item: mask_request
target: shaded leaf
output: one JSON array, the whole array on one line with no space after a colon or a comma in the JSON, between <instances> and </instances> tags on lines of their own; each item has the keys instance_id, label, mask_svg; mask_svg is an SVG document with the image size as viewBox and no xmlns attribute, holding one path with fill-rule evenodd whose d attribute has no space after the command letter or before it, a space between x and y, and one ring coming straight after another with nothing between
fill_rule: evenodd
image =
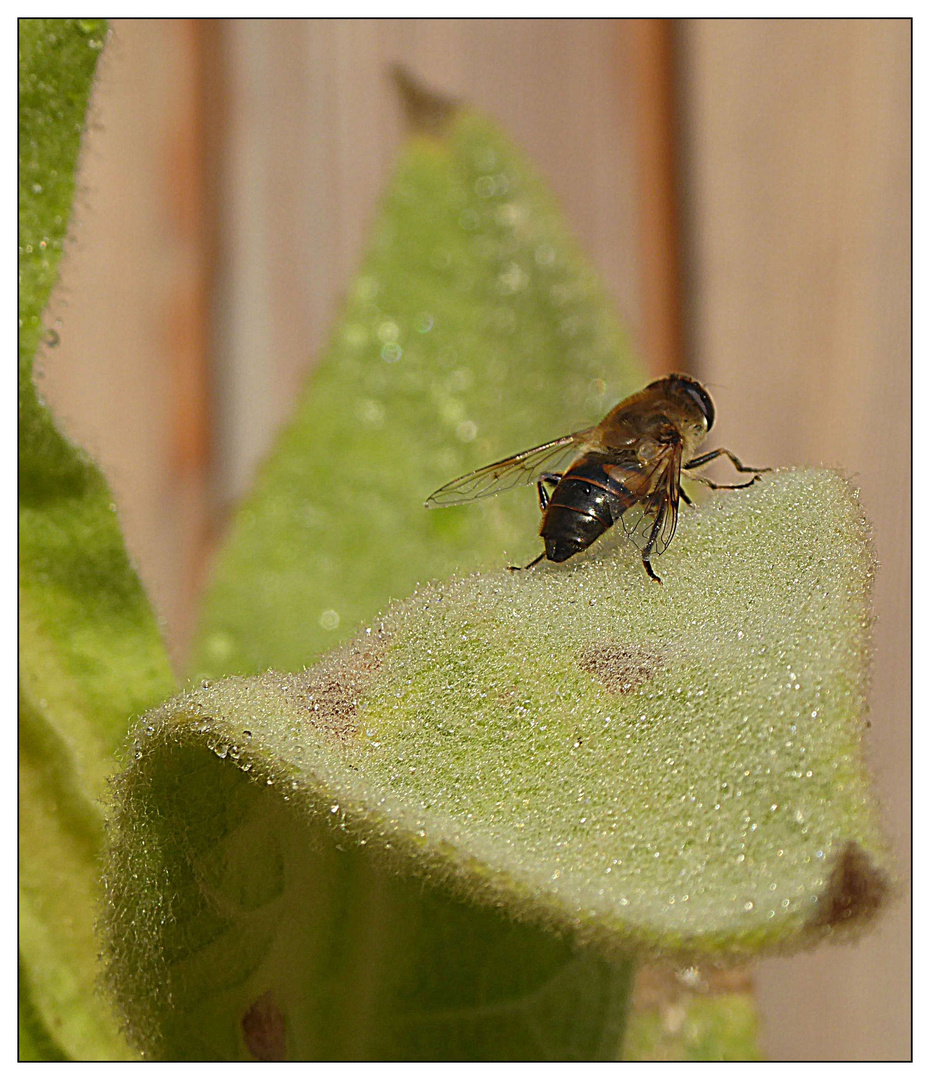
<instances>
[{"instance_id":1,"label":"shaded leaf","mask_svg":"<svg viewBox=\"0 0 930 1080\"><path fill-rule=\"evenodd\" d=\"M54 281L71 208L76 163L87 102L106 25L98 20L20 20L20 246L19 439L20 827L20 946L28 1006L21 1022L25 1032L45 1031L54 1042L32 1037L33 1052L91 1059L122 1057L129 1053L109 1006L96 991L98 949L93 930L98 905L104 783L131 720L172 690L174 684L153 615L125 551L110 493L98 469L63 437L34 387L31 368L42 334L41 316Z\"/></svg>"}]
</instances>

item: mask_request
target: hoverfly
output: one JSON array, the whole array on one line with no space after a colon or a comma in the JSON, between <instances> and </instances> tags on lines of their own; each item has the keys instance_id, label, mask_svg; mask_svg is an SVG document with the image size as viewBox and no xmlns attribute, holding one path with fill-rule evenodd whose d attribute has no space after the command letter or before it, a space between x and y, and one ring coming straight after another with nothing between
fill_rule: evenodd
<instances>
[{"instance_id":1,"label":"hoverfly","mask_svg":"<svg viewBox=\"0 0 930 1080\"><path fill-rule=\"evenodd\" d=\"M457 478L434 492L425 503L427 508L452 506L501 493L524 483L536 482L542 519L540 531L546 550L521 570L531 568L544 558L559 563L584 550L619 520L628 539L639 549L644 567L651 580L662 583L649 561L666 550L676 531L679 497L692 504L680 485L681 469L693 470L725 455L738 472L754 474L746 483L722 485L700 476L691 477L715 490L749 487L769 468L745 466L729 449L719 449L692 457L714 423L715 409L708 392L695 378L675 373L655 381L618 404L596 426L559 438Z\"/></svg>"}]
</instances>

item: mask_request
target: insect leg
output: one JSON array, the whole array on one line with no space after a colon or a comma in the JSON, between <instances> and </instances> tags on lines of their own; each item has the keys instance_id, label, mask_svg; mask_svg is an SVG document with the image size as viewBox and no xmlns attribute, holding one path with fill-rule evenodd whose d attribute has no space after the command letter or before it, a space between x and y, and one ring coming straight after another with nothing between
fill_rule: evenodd
<instances>
[{"instance_id":1,"label":"insect leg","mask_svg":"<svg viewBox=\"0 0 930 1080\"><path fill-rule=\"evenodd\" d=\"M735 454L725 448L721 448L702 455L685 464L684 468L690 470L703 466L723 455L727 456L737 471L743 473L755 473L752 479L745 483L729 485L719 484L703 477L695 476L691 478L704 484L714 490L733 490L748 487L760 479L760 473L771 471L770 467L755 467L745 466Z\"/></svg>"},{"instance_id":2,"label":"insect leg","mask_svg":"<svg viewBox=\"0 0 930 1080\"><path fill-rule=\"evenodd\" d=\"M544 513L549 503L549 495L544 486L547 483L554 487L562 480L562 474L546 473L542 473L537 482L537 487L539 495L540 511Z\"/></svg>"},{"instance_id":3,"label":"insect leg","mask_svg":"<svg viewBox=\"0 0 930 1080\"><path fill-rule=\"evenodd\" d=\"M736 455L727 449L722 448L709 452L691 460L682 467L686 469L698 468L723 455L727 456L737 471L745 473L761 473L771 471L771 467L755 467L745 466Z\"/></svg>"},{"instance_id":4,"label":"insect leg","mask_svg":"<svg viewBox=\"0 0 930 1080\"><path fill-rule=\"evenodd\" d=\"M543 552L528 564L522 567L518 566L509 566L508 570L512 572L526 570L528 570L541 561L545 556L545 552Z\"/></svg>"},{"instance_id":5,"label":"insect leg","mask_svg":"<svg viewBox=\"0 0 930 1080\"><path fill-rule=\"evenodd\" d=\"M714 490L734 490L749 487L762 478L757 474L750 480L744 483L729 485L718 484L704 477L696 476L689 478L692 480L704 484Z\"/></svg>"},{"instance_id":6,"label":"insect leg","mask_svg":"<svg viewBox=\"0 0 930 1080\"><path fill-rule=\"evenodd\" d=\"M679 495L681 499L683 499L686 504L690 506L693 505L692 501L681 486L679 484Z\"/></svg>"},{"instance_id":7,"label":"insect leg","mask_svg":"<svg viewBox=\"0 0 930 1080\"><path fill-rule=\"evenodd\" d=\"M662 585L662 580L652 569L649 559L646 554L643 554L642 559L643 564L650 578L656 582Z\"/></svg>"},{"instance_id":8,"label":"insect leg","mask_svg":"<svg viewBox=\"0 0 930 1080\"><path fill-rule=\"evenodd\" d=\"M650 578L662 585L662 581L651 567L650 558L652 550L658 535L659 529L665 514L659 513L656 517L652 527L649 539L641 554L643 564Z\"/></svg>"}]
</instances>

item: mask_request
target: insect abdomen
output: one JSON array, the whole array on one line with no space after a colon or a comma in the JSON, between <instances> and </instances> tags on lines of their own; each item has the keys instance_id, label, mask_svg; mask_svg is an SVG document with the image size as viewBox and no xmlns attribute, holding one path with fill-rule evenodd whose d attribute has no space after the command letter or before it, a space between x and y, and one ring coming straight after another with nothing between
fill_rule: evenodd
<instances>
[{"instance_id":1,"label":"insect abdomen","mask_svg":"<svg viewBox=\"0 0 930 1080\"><path fill-rule=\"evenodd\" d=\"M591 545L600 535L613 525L628 504L615 481L609 477L600 461L583 458L566 473L556 487L545 511L540 533L544 540L547 559L560 563Z\"/></svg>"}]
</instances>

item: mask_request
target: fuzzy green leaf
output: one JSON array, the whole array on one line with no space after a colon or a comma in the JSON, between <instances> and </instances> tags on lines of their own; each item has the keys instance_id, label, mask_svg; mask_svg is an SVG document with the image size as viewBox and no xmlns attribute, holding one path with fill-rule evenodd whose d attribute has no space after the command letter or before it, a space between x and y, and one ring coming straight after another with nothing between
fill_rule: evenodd
<instances>
[{"instance_id":1,"label":"fuzzy green leaf","mask_svg":"<svg viewBox=\"0 0 930 1080\"><path fill-rule=\"evenodd\" d=\"M499 1049L487 1030L502 1022L502 973L519 969L528 952L519 934L539 933L538 948L561 949L536 985L513 991L534 1003L531 1026L555 1033L545 990L580 963L603 1012L632 952L718 961L799 947L868 922L885 898L889 877L862 760L872 558L864 518L843 478L812 470L773 474L751 490L725 493L683 516L676 542L662 560L663 586L648 581L635 552L617 536L567 566L479 575L423 589L311 673L229 679L181 696L145 718L133 765L121 779L111 880L109 930L112 982L141 1044L156 1054L188 1054L193 1030L221 1033L202 1051L220 1057L257 1056L258 1031L287 1055L439 1056L477 1026L484 1051ZM493 939L491 988L460 985L454 964L442 969L441 985L456 1004L422 1010L417 981L436 968L416 965L431 949L404 937L456 902L470 930L460 938L472 951L490 937L482 918L510 928ZM331 984L338 1016L320 1020L315 1003ZM346 928L367 928L357 955L345 956ZM555 1035L546 1049L569 1056Z\"/></svg>"},{"instance_id":2,"label":"fuzzy green leaf","mask_svg":"<svg viewBox=\"0 0 930 1080\"><path fill-rule=\"evenodd\" d=\"M538 179L496 128L478 116L453 112L439 134L412 138L398 162L365 264L349 296L340 325L276 451L263 468L255 492L240 511L218 564L204 615L195 671L208 676L255 673L270 666L297 671L351 635L390 601L408 595L419 582L468 569L528 561L538 550L535 494L434 513L424 512L423 500L437 487L465 471L597 422L616 401L640 386L624 338L591 269L580 257Z\"/></svg>"},{"instance_id":3,"label":"fuzzy green leaf","mask_svg":"<svg viewBox=\"0 0 930 1080\"><path fill-rule=\"evenodd\" d=\"M96 991L98 945L94 938L103 834L100 798L131 720L171 691L174 684L153 615L126 553L108 488L97 468L62 436L32 383L32 367L71 209L76 164L88 98L106 25L97 20L22 20L20 24L20 245L19 436L20 770L20 944L23 978L22 1053L90 1059L124 1058L129 1052L109 1006Z\"/></svg>"},{"instance_id":4,"label":"fuzzy green leaf","mask_svg":"<svg viewBox=\"0 0 930 1080\"><path fill-rule=\"evenodd\" d=\"M750 979L746 971L739 968L719 968L714 965L684 966L666 961L642 966L637 976L624 1042L624 1059L634 1061L737 1061L760 1060L761 1054L758 1045L758 1023Z\"/></svg>"}]
</instances>

